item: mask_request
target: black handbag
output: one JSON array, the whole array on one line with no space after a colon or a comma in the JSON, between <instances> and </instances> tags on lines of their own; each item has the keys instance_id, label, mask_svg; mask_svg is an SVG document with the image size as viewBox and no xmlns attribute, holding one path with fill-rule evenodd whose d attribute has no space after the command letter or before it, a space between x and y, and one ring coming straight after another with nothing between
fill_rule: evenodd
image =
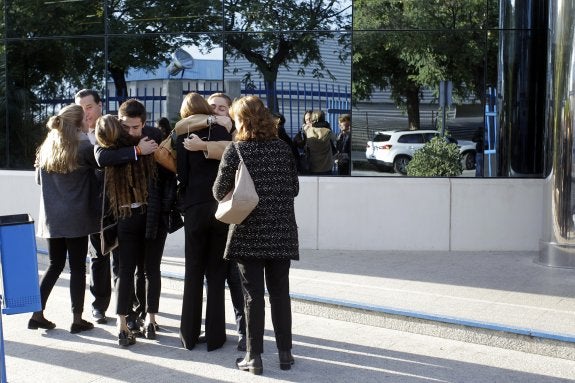
<instances>
[{"instance_id":1,"label":"black handbag","mask_svg":"<svg viewBox=\"0 0 575 383\"><path fill-rule=\"evenodd\" d=\"M174 207L175 208L172 208L168 214L168 233L171 233L170 234L175 232L184 226L184 221L182 216L178 210Z\"/></svg>"}]
</instances>

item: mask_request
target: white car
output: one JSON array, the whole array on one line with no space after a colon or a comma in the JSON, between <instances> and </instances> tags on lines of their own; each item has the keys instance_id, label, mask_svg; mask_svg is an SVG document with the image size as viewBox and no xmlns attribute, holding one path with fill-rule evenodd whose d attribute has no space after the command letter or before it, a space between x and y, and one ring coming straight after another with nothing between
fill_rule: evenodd
<instances>
[{"instance_id":1,"label":"white car","mask_svg":"<svg viewBox=\"0 0 575 383\"><path fill-rule=\"evenodd\" d=\"M392 131L381 131L375 132L373 140L367 142L366 151L366 159L371 163L381 170L393 169L398 173L405 175L407 172L406 167L413 157L414 152L422 147L434 137L441 134L435 130L415 130L411 131L401 130L394 130ZM448 137L449 141L457 144L461 154L463 167L468 170L475 168L475 142L463 140L458 140Z\"/></svg>"}]
</instances>

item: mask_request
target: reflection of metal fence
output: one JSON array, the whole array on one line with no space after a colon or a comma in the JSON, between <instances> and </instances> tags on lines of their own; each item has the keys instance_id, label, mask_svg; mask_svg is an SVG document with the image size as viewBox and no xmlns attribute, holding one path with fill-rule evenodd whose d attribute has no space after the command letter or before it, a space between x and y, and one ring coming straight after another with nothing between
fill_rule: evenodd
<instances>
[{"instance_id":1,"label":"reflection of metal fence","mask_svg":"<svg viewBox=\"0 0 575 383\"><path fill-rule=\"evenodd\" d=\"M486 170L485 176L491 177L496 175L496 158L497 136L497 116L496 89L489 87L487 93L485 107L485 116L484 159Z\"/></svg>"},{"instance_id":2,"label":"reflection of metal fence","mask_svg":"<svg viewBox=\"0 0 575 383\"><path fill-rule=\"evenodd\" d=\"M351 93L348 84L320 84L292 82L277 82L275 93L268 94L262 82L256 82L254 89L242 89L242 95L256 95L261 98L265 99L270 96L275 96L278 100L278 106L279 112L283 114L286 119L285 129L289 135L293 137L301 127L303 120L303 116L306 110L323 110L326 114L326 118L335 134L339 132L338 118L340 114L351 113Z\"/></svg>"},{"instance_id":3,"label":"reflection of metal fence","mask_svg":"<svg viewBox=\"0 0 575 383\"><path fill-rule=\"evenodd\" d=\"M327 119L336 135L339 131L338 116L345 113L351 113L351 92L347 84L315 84L292 82L277 82L275 96L277 97L279 109L286 119L285 129L293 137L298 131L301 126L305 111L311 109L325 110ZM178 102L176 110L179 110L180 104L186 94L193 91L207 97L211 94L223 91L223 83L216 81L207 81L199 83L188 82L183 84L181 98L173 100L166 94L162 86L152 87L146 87L142 84L133 85L129 87L128 94L124 96L118 96L108 91L103 100L103 112L115 114L122 101L128 98L136 98L143 102L148 113L148 122L152 124L161 117L173 117L168 115L167 102ZM70 94L62 98L42 101L40 118L44 121L50 116L58 112L59 108L74 102L74 94ZM265 100L267 96L263 83L255 83L256 87L252 89L241 89L241 95L256 95Z\"/></svg>"}]
</instances>

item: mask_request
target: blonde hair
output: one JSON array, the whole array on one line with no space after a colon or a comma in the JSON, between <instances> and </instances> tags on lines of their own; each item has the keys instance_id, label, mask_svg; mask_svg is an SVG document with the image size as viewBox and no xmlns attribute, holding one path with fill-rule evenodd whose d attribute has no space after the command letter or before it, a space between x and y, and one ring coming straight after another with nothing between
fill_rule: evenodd
<instances>
[{"instance_id":1,"label":"blonde hair","mask_svg":"<svg viewBox=\"0 0 575 383\"><path fill-rule=\"evenodd\" d=\"M185 97L182 103L180 110L180 114L181 118L185 118L195 114L200 114L213 115L213 109L205 99L199 94L194 92L189 92Z\"/></svg>"},{"instance_id":2,"label":"blonde hair","mask_svg":"<svg viewBox=\"0 0 575 383\"><path fill-rule=\"evenodd\" d=\"M138 161L133 161L122 165L108 166L105 173L106 181L106 192L109 202L109 208L112 214L116 217L127 217L131 215L131 203L136 202L146 202L148 195L148 182L156 180L157 170L153 156L149 155L139 157ZM130 146L134 146L138 144L139 138L133 137L128 134L122 126L121 122L113 115L107 114L97 119L95 131L96 139L99 145L105 148L116 148Z\"/></svg>"},{"instance_id":3,"label":"blonde hair","mask_svg":"<svg viewBox=\"0 0 575 383\"><path fill-rule=\"evenodd\" d=\"M278 137L277 130L278 121L265 106L258 96L247 96L235 100L230 109L230 115L233 119L237 119L240 124L236 136L236 140L241 141L250 141L248 140L261 141L270 140Z\"/></svg>"},{"instance_id":4,"label":"blonde hair","mask_svg":"<svg viewBox=\"0 0 575 383\"><path fill-rule=\"evenodd\" d=\"M40 168L48 172L61 173L68 173L74 171L79 167L77 157L78 153L79 141L78 134L81 130L84 117L84 113L82 107L74 104L66 106L59 111L58 115L50 117L46 126L49 130L48 134L44 141L38 149L36 155L35 166Z\"/></svg>"}]
</instances>

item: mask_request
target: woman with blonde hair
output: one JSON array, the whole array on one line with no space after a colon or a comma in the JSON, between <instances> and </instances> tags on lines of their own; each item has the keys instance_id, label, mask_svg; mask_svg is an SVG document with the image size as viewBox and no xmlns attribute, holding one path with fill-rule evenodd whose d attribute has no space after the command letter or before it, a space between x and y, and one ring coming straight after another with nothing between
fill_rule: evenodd
<instances>
[{"instance_id":1,"label":"woman with blonde hair","mask_svg":"<svg viewBox=\"0 0 575 383\"><path fill-rule=\"evenodd\" d=\"M98 191L95 170L97 166L92 145L83 130L85 124L83 108L78 105L70 105L61 109L57 115L50 117L47 126L49 133L37 152L35 164L37 181L41 188L40 209L38 223L38 237L47 239L49 259L49 265L40 282L40 290L42 311L34 312L28 323L28 329L53 329L57 325L43 317L49 295L63 270L68 256L70 271L70 293L73 317L70 332L75 333L92 329L94 324L82 319L84 305L86 265L86 256L88 248L88 235L99 231Z\"/></svg>"},{"instance_id":2,"label":"woman with blonde hair","mask_svg":"<svg viewBox=\"0 0 575 383\"><path fill-rule=\"evenodd\" d=\"M230 225L224 256L228 260L237 260L240 272L245 304L247 336L247 352L244 357L236 360L238 369L261 375L263 369L262 361L265 311L264 292L267 285L271 309L271 313L281 370L290 369L295 360L292 355L291 304L289 293L289 272L291 260L299 260L298 237L294 208L294 199L300 190L295 160L288 145L277 136L277 121L257 96L247 96L233 102L230 113L238 130L236 137L237 142L225 148L213 189L213 196L219 201L234 188L235 176L241 157L252 178L259 197L259 204L242 223Z\"/></svg>"}]
</instances>

